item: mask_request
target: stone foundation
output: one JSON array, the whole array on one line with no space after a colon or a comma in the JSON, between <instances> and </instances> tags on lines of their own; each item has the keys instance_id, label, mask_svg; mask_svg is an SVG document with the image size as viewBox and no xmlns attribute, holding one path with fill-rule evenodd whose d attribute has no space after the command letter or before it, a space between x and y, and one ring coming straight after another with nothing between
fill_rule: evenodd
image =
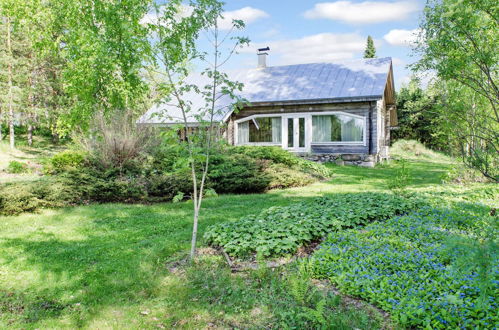
<instances>
[{"instance_id":1,"label":"stone foundation","mask_svg":"<svg viewBox=\"0 0 499 330\"><path fill-rule=\"evenodd\" d=\"M303 158L313 161L322 163L329 162L333 162L339 165L352 165L370 167L374 167L377 162L377 155L359 154L310 154L306 155L302 155Z\"/></svg>"}]
</instances>

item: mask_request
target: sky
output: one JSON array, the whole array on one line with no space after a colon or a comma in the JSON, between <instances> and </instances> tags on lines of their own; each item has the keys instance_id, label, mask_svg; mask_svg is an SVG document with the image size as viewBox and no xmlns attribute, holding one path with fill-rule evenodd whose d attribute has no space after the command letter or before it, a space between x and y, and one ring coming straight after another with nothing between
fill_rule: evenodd
<instances>
[{"instance_id":1,"label":"sky","mask_svg":"<svg viewBox=\"0 0 499 330\"><path fill-rule=\"evenodd\" d=\"M247 26L238 35L247 36L251 41L250 46L239 51L227 64L227 69L256 67L257 63L256 48L270 46L267 65L273 66L304 63L331 62L349 59L362 58L368 34L373 37L378 57L392 57L394 66L395 88L400 89L401 84L408 82L411 72L405 67L417 59L411 55L411 46L417 32L418 24L424 4L424 0L401 0L367 1L359 0L333 1L295 0L226 0L224 19L218 24L222 32L230 27L232 19L242 19Z\"/></svg>"}]
</instances>

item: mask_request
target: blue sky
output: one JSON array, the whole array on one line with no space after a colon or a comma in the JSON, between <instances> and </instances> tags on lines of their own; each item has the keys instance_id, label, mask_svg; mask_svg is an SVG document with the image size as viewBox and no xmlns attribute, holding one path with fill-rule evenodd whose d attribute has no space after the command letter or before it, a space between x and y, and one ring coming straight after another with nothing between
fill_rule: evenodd
<instances>
[{"instance_id":1,"label":"blue sky","mask_svg":"<svg viewBox=\"0 0 499 330\"><path fill-rule=\"evenodd\" d=\"M226 21L220 24L222 29L229 24L232 18L241 19L246 22L246 28L240 34L249 37L252 43L248 49L241 50L239 54L234 56L227 65L227 69L257 66L256 48L269 45L271 49L268 64L272 66L302 63L323 62L362 57L368 34L374 38L378 57L393 57L395 81L397 87L408 80L410 73L406 66L416 60L411 55L410 42L417 28L422 9L424 5L423 0L379 1L360 1L356 0L338 1L288 0L226 0Z\"/></svg>"}]
</instances>

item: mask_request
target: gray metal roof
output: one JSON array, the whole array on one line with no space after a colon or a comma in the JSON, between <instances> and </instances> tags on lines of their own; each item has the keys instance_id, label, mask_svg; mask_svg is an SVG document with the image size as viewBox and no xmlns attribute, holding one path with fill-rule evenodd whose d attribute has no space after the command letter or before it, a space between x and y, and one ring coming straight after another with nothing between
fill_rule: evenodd
<instances>
[{"instance_id":1,"label":"gray metal roof","mask_svg":"<svg viewBox=\"0 0 499 330\"><path fill-rule=\"evenodd\" d=\"M391 64L391 58L349 60L333 63L319 63L278 66L230 71L226 71L230 79L244 84L243 91L238 94L247 99L252 105L294 103L308 103L363 100L376 100L382 98L386 84ZM182 122L182 114L172 101L170 104L156 104L139 119L138 123L153 124L168 124ZM194 92L185 93L185 98L191 102L192 113L188 114L188 121L194 123L198 121L196 110L203 107L205 103L201 95ZM219 113L215 116L215 121L224 121L230 113L230 105L233 101L228 97L221 97L216 104ZM187 80L199 86L204 86L209 82L205 76L192 73Z\"/></svg>"}]
</instances>

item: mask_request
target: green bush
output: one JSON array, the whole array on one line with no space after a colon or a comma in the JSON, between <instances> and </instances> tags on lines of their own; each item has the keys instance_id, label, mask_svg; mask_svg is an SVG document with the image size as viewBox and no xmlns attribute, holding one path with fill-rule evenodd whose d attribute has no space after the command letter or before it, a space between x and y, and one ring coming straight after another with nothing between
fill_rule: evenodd
<instances>
[{"instance_id":1,"label":"green bush","mask_svg":"<svg viewBox=\"0 0 499 330\"><path fill-rule=\"evenodd\" d=\"M271 164L264 169L264 173L270 178L270 182L268 185L268 189L278 189L303 186L313 183L317 180L311 175L292 168L290 168L282 164Z\"/></svg>"},{"instance_id":2,"label":"green bush","mask_svg":"<svg viewBox=\"0 0 499 330\"><path fill-rule=\"evenodd\" d=\"M10 161L6 169L7 172L13 174L17 174L28 173L29 171L27 164L17 161L13 160L11 161Z\"/></svg>"},{"instance_id":3,"label":"green bush","mask_svg":"<svg viewBox=\"0 0 499 330\"><path fill-rule=\"evenodd\" d=\"M304 159L294 154L279 147L267 146L237 146L239 147L234 147L232 152L246 155L254 159L268 160L275 164L281 164L293 169L309 174L319 179L325 179L331 177L332 173L331 169L328 168L322 164Z\"/></svg>"},{"instance_id":4,"label":"green bush","mask_svg":"<svg viewBox=\"0 0 499 330\"><path fill-rule=\"evenodd\" d=\"M183 172L178 172L174 174L163 174L157 175L152 178L148 181L147 186L148 196L149 200L156 201L169 201L171 200L180 193L184 196L189 196L192 192L193 187L191 175L187 170Z\"/></svg>"},{"instance_id":5,"label":"green bush","mask_svg":"<svg viewBox=\"0 0 499 330\"><path fill-rule=\"evenodd\" d=\"M75 169L82 166L85 160L85 153L80 151L68 150L58 153L51 157L46 165L45 171L49 173L54 174L64 172L73 169Z\"/></svg>"},{"instance_id":6,"label":"green bush","mask_svg":"<svg viewBox=\"0 0 499 330\"><path fill-rule=\"evenodd\" d=\"M219 154L213 156L211 160L211 165L208 175L209 186L214 189L217 193L257 193L265 191L269 186L271 179L264 171L265 166L265 162L253 159L245 155L238 155L240 154L230 155Z\"/></svg>"},{"instance_id":7,"label":"green bush","mask_svg":"<svg viewBox=\"0 0 499 330\"><path fill-rule=\"evenodd\" d=\"M497 227L489 226L494 232L490 234L491 240L478 242L477 237L481 236L483 223L497 223L497 219L469 214L462 209L452 210L443 210L424 208L420 212L400 217L395 217L383 223L372 223L361 230L350 230L333 232L314 255L313 260L315 276L329 279L346 294L358 296L386 310L404 328L461 329L492 329L499 323L497 292L499 288L497 277L499 270L499 251L494 240L498 236Z\"/></svg>"},{"instance_id":8,"label":"green bush","mask_svg":"<svg viewBox=\"0 0 499 330\"><path fill-rule=\"evenodd\" d=\"M189 166L183 145L159 145L149 156L140 155L141 162L131 159L127 160L125 167L107 167L86 158L86 154L80 151L68 150L55 155L46 164L45 171L54 174L41 183L31 184L18 183L20 194L13 194L14 188L6 194L0 207L0 214L16 214L45 207L52 207L95 202L153 202L177 200L191 196L193 185ZM322 165L307 161L279 148L267 147L228 147L223 149L213 150L205 189L215 193L259 193L269 189L302 186L323 178L329 170Z\"/></svg>"},{"instance_id":9,"label":"green bush","mask_svg":"<svg viewBox=\"0 0 499 330\"><path fill-rule=\"evenodd\" d=\"M469 168L462 164L458 164L460 165L455 165L448 170L444 175L442 179L443 183L454 183L463 184L481 182L486 182L491 181L478 171L479 170Z\"/></svg>"},{"instance_id":10,"label":"green bush","mask_svg":"<svg viewBox=\"0 0 499 330\"><path fill-rule=\"evenodd\" d=\"M248 156L254 159L259 159L272 161L273 163L282 164L292 167L293 166L299 165L299 158L293 154L285 150L280 147L274 146L239 146L233 148L233 152L243 154Z\"/></svg>"},{"instance_id":11,"label":"green bush","mask_svg":"<svg viewBox=\"0 0 499 330\"><path fill-rule=\"evenodd\" d=\"M329 232L366 224L372 221L386 219L394 215L404 213L416 208L417 201L389 194L373 193L358 193L356 194L338 194L331 198L320 198L283 207L273 207L263 211L257 215L250 215L233 222L223 223L209 227L204 236L208 243L217 246L223 247L228 254L235 256L246 256L255 252L264 257L277 256L296 252L297 248L306 243L322 238Z\"/></svg>"},{"instance_id":12,"label":"green bush","mask_svg":"<svg viewBox=\"0 0 499 330\"><path fill-rule=\"evenodd\" d=\"M14 215L18 214L22 212L30 212L34 211L43 206L43 202L32 192L32 185L24 184L10 184L4 186L0 188L0 214L7 215Z\"/></svg>"}]
</instances>

